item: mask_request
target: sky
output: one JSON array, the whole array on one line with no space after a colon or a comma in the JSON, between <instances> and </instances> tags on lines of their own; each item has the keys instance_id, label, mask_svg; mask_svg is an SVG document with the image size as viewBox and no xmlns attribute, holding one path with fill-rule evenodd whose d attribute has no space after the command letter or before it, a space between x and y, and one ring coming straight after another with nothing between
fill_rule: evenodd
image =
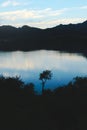
<instances>
[{"instance_id":1,"label":"sky","mask_svg":"<svg viewBox=\"0 0 87 130\"><path fill-rule=\"evenodd\" d=\"M24 25L32 26L33 27L44 28L48 28L56 26L60 24L78 23L82 22L86 20L87 20L87 0L0 0L0 26L5 25L10 25L18 27L20 27Z\"/></svg>"}]
</instances>

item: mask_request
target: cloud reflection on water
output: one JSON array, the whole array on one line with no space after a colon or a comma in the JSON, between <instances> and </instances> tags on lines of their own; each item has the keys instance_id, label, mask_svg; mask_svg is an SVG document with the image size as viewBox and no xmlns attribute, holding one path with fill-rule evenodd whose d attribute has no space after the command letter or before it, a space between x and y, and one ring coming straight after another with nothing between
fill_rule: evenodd
<instances>
[{"instance_id":1,"label":"cloud reflection on water","mask_svg":"<svg viewBox=\"0 0 87 130\"><path fill-rule=\"evenodd\" d=\"M84 70L87 64L87 60L83 57L80 55L65 53L61 53L54 51L49 51L41 50L43 51L39 51L25 52L4 52L6 53L2 52L0 54L0 69L5 68L9 69L22 70L26 70L30 69L28 70L43 69L55 69L64 70L66 71L71 70L71 66L72 68L72 69L81 70L82 68L82 72ZM2 53L4 54L1 54Z\"/></svg>"}]
</instances>

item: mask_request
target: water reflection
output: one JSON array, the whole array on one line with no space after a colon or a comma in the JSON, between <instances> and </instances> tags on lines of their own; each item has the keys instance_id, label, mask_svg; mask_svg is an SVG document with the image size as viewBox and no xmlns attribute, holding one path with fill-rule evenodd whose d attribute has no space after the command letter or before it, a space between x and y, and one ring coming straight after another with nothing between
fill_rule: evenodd
<instances>
[{"instance_id":1,"label":"water reflection","mask_svg":"<svg viewBox=\"0 0 87 130\"><path fill-rule=\"evenodd\" d=\"M51 51L41 50L41 51L23 52L19 51L15 52L0 52L0 73L4 75L5 76L11 76L20 75L22 79L26 82L34 82L36 86L40 85L40 81L38 80L39 74L42 70L49 69L52 71L53 75L53 76L52 80L47 83L47 87L49 87L49 84L51 88L53 88L53 84L52 86L53 83L55 87L56 86L67 83L70 80L74 77L77 76L85 76L87 73L87 60L86 58L82 56L77 54L61 53L58 51Z\"/></svg>"}]
</instances>

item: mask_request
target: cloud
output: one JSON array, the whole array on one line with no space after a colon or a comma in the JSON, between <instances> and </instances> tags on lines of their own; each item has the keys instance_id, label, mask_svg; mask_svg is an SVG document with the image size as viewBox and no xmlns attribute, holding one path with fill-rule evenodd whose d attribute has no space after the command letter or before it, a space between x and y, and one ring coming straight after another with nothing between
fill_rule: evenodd
<instances>
[{"instance_id":1,"label":"cloud","mask_svg":"<svg viewBox=\"0 0 87 130\"><path fill-rule=\"evenodd\" d=\"M68 24L72 23L73 24L80 23L86 20L86 18L78 18L74 17L76 18L64 18L52 21L51 21L50 25L54 26L52 25L56 24L54 25L64 24Z\"/></svg>"},{"instance_id":2,"label":"cloud","mask_svg":"<svg viewBox=\"0 0 87 130\"><path fill-rule=\"evenodd\" d=\"M80 7L64 8L59 10L55 10L51 8L39 9L27 9L19 10L4 12L0 12L0 19L2 20L1 24L5 24L6 26L6 24L16 26L21 26L26 24L26 25L42 28L47 28L55 26L59 24L63 24L76 23L85 21L87 18L82 16L83 17L73 17L75 16L66 17L66 13L70 11L74 11L78 10L78 11L85 8L86 10L86 6L82 6Z\"/></svg>"},{"instance_id":3,"label":"cloud","mask_svg":"<svg viewBox=\"0 0 87 130\"><path fill-rule=\"evenodd\" d=\"M82 22L86 20L87 20L87 18L63 18L59 19L47 20L44 21L34 22L26 22L27 25L37 27L42 28L45 29L43 28L48 28L56 26L60 24L68 24L73 23L73 24ZM17 24L17 26L21 26L24 24L21 23L19 24Z\"/></svg>"},{"instance_id":4,"label":"cloud","mask_svg":"<svg viewBox=\"0 0 87 130\"><path fill-rule=\"evenodd\" d=\"M3 7L14 6L19 6L17 5L21 4L16 1L8 0L4 2L0 5Z\"/></svg>"},{"instance_id":5,"label":"cloud","mask_svg":"<svg viewBox=\"0 0 87 130\"><path fill-rule=\"evenodd\" d=\"M79 8L85 10L86 9L87 11L87 5L86 6L82 6Z\"/></svg>"},{"instance_id":6,"label":"cloud","mask_svg":"<svg viewBox=\"0 0 87 130\"><path fill-rule=\"evenodd\" d=\"M10 12L11 11L7 12L2 12L1 11L0 16L3 20L4 21L9 20L7 21L11 21L9 22L13 21L11 22L21 20L31 19L35 19L43 17L43 15L38 13L39 12L34 11L30 10L32 11L29 11L25 9L23 10L12 11Z\"/></svg>"},{"instance_id":7,"label":"cloud","mask_svg":"<svg viewBox=\"0 0 87 130\"><path fill-rule=\"evenodd\" d=\"M74 24L84 22L86 19L87 21L87 18L63 18L59 19L47 20L42 21L44 20L38 21L31 21L33 20L29 21L21 22L22 21L18 22L14 22L13 24L9 23L9 25L16 26L16 27L20 27L24 25L26 25L34 27L43 28L41 29L49 28L62 24L68 24L73 23Z\"/></svg>"},{"instance_id":8,"label":"cloud","mask_svg":"<svg viewBox=\"0 0 87 130\"><path fill-rule=\"evenodd\" d=\"M81 6L77 7L79 6L75 7L68 8L69 11L76 11L77 10L78 11L83 10L87 10L87 5L83 5L85 6Z\"/></svg>"},{"instance_id":9,"label":"cloud","mask_svg":"<svg viewBox=\"0 0 87 130\"><path fill-rule=\"evenodd\" d=\"M46 8L48 9L38 10L27 10L27 9L14 11L9 12L11 11L7 12L2 12L0 13L0 17L4 20L8 20L13 21L18 20L21 19L19 20L24 19L22 20L29 19L33 19L44 18L48 17L46 18L51 17L62 15L66 10L67 12L67 9L55 10L50 9L52 8Z\"/></svg>"},{"instance_id":10,"label":"cloud","mask_svg":"<svg viewBox=\"0 0 87 130\"><path fill-rule=\"evenodd\" d=\"M69 9L66 8L58 10L54 10L50 8L48 8L41 10L37 10L37 13L43 16L44 17L52 16L50 17L54 16L58 16L61 15L67 11Z\"/></svg>"}]
</instances>

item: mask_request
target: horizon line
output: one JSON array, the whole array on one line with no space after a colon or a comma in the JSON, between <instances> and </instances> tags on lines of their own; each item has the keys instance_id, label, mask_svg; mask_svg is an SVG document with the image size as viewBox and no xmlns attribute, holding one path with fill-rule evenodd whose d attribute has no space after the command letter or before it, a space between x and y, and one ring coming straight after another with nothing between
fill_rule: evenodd
<instances>
[{"instance_id":1,"label":"horizon line","mask_svg":"<svg viewBox=\"0 0 87 130\"><path fill-rule=\"evenodd\" d=\"M85 21L75 23L71 22L73 23L69 22L71 23L61 23L57 25L52 26L43 28L34 26L31 26L27 24L22 24L24 25L17 26L10 24L6 24L0 25L0 27L2 27L5 26L3 27L7 26L15 28L21 28L25 26L32 28L41 29L41 30L53 28L61 25L64 26L64 25L68 25L72 24L70 25L82 24L86 22L87 22L87 20L83 20Z\"/></svg>"}]
</instances>

